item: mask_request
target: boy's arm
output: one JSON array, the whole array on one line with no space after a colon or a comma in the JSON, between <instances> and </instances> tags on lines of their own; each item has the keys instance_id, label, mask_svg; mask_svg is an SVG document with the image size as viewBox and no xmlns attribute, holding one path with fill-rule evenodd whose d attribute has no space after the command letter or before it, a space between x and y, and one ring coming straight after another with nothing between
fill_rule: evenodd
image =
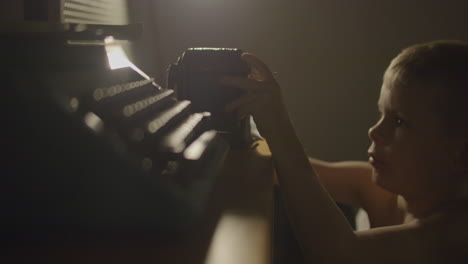
<instances>
[{"instance_id":1,"label":"boy's arm","mask_svg":"<svg viewBox=\"0 0 468 264\"><path fill-rule=\"evenodd\" d=\"M322 185L311 165L307 156L295 132L281 98L280 88L268 67L256 57L250 54L243 54L242 58L260 72L260 78L254 80L236 77L223 78L221 82L225 85L236 86L246 91L245 95L226 105L226 111L236 110L237 115L241 117L252 114L259 128L260 132L266 139L270 148L285 202L287 213L299 242L309 263L382 263L389 259L394 260L393 263L413 263L415 259L422 263L432 263L437 250L427 251L435 240L428 239L433 233L425 231L418 224L394 226L372 229L365 233L355 233L333 200Z\"/></svg>"},{"instance_id":2,"label":"boy's arm","mask_svg":"<svg viewBox=\"0 0 468 264\"><path fill-rule=\"evenodd\" d=\"M372 168L367 162L357 161L329 162L324 161L313 158L308 159L318 177L321 183L333 199L339 203L362 208L368 213L371 227L375 227L401 223L402 219L397 204L397 195L383 189L374 183L372 179Z\"/></svg>"},{"instance_id":3,"label":"boy's arm","mask_svg":"<svg viewBox=\"0 0 468 264\"><path fill-rule=\"evenodd\" d=\"M367 188L372 188L372 171L366 163L357 161L333 162L328 162L309 157L309 161L323 186L335 201L355 207L365 207L367 195L365 195Z\"/></svg>"},{"instance_id":4,"label":"boy's arm","mask_svg":"<svg viewBox=\"0 0 468 264\"><path fill-rule=\"evenodd\" d=\"M282 124L267 134L263 133L269 145L277 172L279 183L282 190L287 212L295 233L301 245L307 259L312 263L331 263L350 258L360 251L353 247L357 245L356 236L334 201L320 183L296 135L288 117L284 116L276 121ZM336 261L332 261L330 251L336 252ZM325 239L327 237L334 239Z\"/></svg>"}]
</instances>

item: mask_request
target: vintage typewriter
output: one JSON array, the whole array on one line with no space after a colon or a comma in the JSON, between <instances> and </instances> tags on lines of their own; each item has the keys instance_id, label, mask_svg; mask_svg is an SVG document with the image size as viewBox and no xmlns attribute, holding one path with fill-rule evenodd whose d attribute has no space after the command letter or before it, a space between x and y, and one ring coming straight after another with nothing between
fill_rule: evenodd
<instances>
[{"instance_id":1,"label":"vintage typewriter","mask_svg":"<svg viewBox=\"0 0 468 264\"><path fill-rule=\"evenodd\" d=\"M229 148L246 146L235 135L249 130L247 122L229 127L230 131L219 132L223 122L214 122L211 112L194 102L201 98L188 95L174 76L190 73L180 65L182 59L171 67L169 82L172 89L164 89L127 59L121 42L137 37L140 26L86 26L69 24L61 28L33 34L3 32L0 39L2 94L4 123L2 127L7 160L2 176L2 233L12 241L52 240L54 236L97 236L111 233L146 234L173 237L189 230L203 211L208 197ZM241 68L237 74L247 74L248 68ZM184 58L189 58L192 53L188 52Z\"/></svg>"}]
</instances>

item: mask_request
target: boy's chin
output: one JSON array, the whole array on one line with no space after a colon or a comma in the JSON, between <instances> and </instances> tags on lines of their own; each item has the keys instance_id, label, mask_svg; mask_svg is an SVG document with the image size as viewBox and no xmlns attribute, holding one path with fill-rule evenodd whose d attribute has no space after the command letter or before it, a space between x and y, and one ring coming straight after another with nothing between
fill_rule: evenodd
<instances>
[{"instance_id":1,"label":"boy's chin","mask_svg":"<svg viewBox=\"0 0 468 264\"><path fill-rule=\"evenodd\" d=\"M384 189L388 191L396 193L396 190L393 190L396 188L392 188L391 177L388 173L380 172L375 169L373 169L372 180L375 184Z\"/></svg>"}]
</instances>

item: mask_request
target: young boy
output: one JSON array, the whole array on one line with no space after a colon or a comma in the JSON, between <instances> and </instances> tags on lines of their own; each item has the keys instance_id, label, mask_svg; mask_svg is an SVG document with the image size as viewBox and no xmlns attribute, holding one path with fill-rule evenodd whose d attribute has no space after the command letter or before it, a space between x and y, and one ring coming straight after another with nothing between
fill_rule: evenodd
<instances>
[{"instance_id":1,"label":"young boy","mask_svg":"<svg viewBox=\"0 0 468 264\"><path fill-rule=\"evenodd\" d=\"M468 103L468 43L457 41L438 41L412 46L404 50L391 62L384 75L378 106L381 116L379 121L368 131L372 143L369 149L369 162L351 162L329 163L307 157L295 133L282 100L278 84L266 65L253 55L244 53L243 59L259 72L253 78L245 79L234 77L227 77L222 80L223 84L236 86L247 91L246 95L226 105L226 111L236 111L239 116L252 115L262 136L266 139L270 147L291 223L308 263L465 263L468 259ZM354 232L336 206L335 201L364 208L368 213L371 226L370 230Z\"/></svg>"}]
</instances>

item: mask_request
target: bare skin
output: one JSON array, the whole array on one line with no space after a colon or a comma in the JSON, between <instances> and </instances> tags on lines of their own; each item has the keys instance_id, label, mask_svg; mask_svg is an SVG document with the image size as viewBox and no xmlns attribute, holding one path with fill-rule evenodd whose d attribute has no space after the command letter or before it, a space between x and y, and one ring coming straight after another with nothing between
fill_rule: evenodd
<instances>
[{"instance_id":1,"label":"bare skin","mask_svg":"<svg viewBox=\"0 0 468 264\"><path fill-rule=\"evenodd\" d=\"M226 105L226 111L236 111L240 118L251 113L260 132L268 142L286 203L288 216L308 262L315 263L456 263L467 259L468 231L468 205L466 195L459 186L466 186L466 147L468 143L466 136L448 137L443 130L434 102L436 95L422 92L418 87L403 89L392 84L392 72L387 72L382 88L378 106L381 116L379 122L368 131L372 143L369 149L369 163L358 162L330 163L308 158L295 133L282 99L279 86L274 76L263 62L252 54L243 54L243 59L258 71L255 78L246 79L228 76L222 80L223 84L236 86L246 91L246 95ZM335 204L334 200L365 208L369 215L372 229L364 231L354 232Z\"/></svg>"}]
</instances>

